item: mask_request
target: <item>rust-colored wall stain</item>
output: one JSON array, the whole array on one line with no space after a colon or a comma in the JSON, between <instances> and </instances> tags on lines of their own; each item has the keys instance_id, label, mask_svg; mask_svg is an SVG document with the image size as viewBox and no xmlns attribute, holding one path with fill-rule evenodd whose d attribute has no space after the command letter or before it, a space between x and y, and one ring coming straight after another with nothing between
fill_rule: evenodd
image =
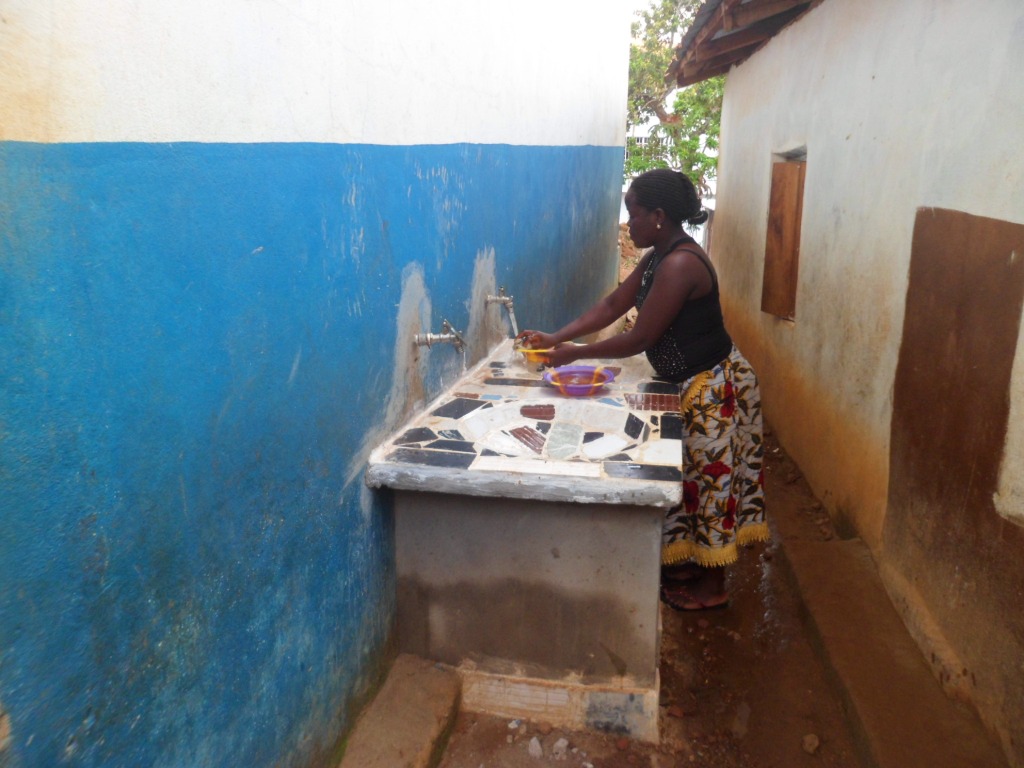
<instances>
[{"instance_id":1,"label":"rust-colored wall stain","mask_svg":"<svg viewBox=\"0 0 1024 768\"><path fill-rule=\"evenodd\" d=\"M1024 743L1024 680L1019 665L1024 655L1024 557L1024 530L1000 516L993 503L1007 430L1010 384L1024 295L1024 225L940 209L920 208L915 221L904 327L894 387L888 508L883 534L885 557L920 594L978 689L970 693L983 713L1000 712L992 723L1006 742Z\"/></svg>"},{"instance_id":2,"label":"rust-colored wall stain","mask_svg":"<svg viewBox=\"0 0 1024 768\"><path fill-rule=\"evenodd\" d=\"M44 35L44 30L35 29L30 22L31 12L7 8L0 15L0 37L4 54L0 58L0 127L0 140L57 141L59 119L57 115L58 104L65 97L60 89L62 81L60 68L70 59L53 36Z\"/></svg>"}]
</instances>

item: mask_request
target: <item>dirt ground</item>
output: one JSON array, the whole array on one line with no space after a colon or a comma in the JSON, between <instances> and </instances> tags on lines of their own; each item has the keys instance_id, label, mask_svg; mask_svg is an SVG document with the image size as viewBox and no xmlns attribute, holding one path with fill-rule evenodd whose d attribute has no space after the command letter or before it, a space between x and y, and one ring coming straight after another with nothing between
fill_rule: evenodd
<instances>
[{"instance_id":1,"label":"dirt ground","mask_svg":"<svg viewBox=\"0 0 1024 768\"><path fill-rule=\"evenodd\" d=\"M801 602L780 557L778 533L771 542L746 548L729 574L730 606L724 610L680 613L662 606L660 744L652 745L613 735L552 729L549 725L464 713L460 714L440 768L533 768L547 764L579 768L679 768L686 765L707 768L792 768L802 766L833 768L861 768L841 705L801 615ZM833 538L836 532L795 465L778 446L769 427L766 437L766 490L769 518L784 516L799 521L802 538ZM636 257L626 234L622 270L627 273ZM554 746L561 738L569 742L563 758L559 760ZM542 756L530 756L529 747L535 737L542 750Z\"/></svg>"}]
</instances>

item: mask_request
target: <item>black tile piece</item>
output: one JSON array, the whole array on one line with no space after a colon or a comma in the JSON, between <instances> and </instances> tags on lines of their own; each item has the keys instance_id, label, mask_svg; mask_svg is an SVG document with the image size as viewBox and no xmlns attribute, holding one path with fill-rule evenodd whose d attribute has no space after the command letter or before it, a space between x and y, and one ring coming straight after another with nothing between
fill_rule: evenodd
<instances>
[{"instance_id":1,"label":"black tile piece","mask_svg":"<svg viewBox=\"0 0 1024 768\"><path fill-rule=\"evenodd\" d=\"M543 387L548 386L544 380L512 378L488 378L483 382L486 384L502 386L537 387Z\"/></svg>"},{"instance_id":2,"label":"black tile piece","mask_svg":"<svg viewBox=\"0 0 1024 768\"><path fill-rule=\"evenodd\" d=\"M451 429L449 430L439 430L438 434L440 437L451 440L459 440L461 441L467 439L456 429Z\"/></svg>"},{"instance_id":3,"label":"black tile piece","mask_svg":"<svg viewBox=\"0 0 1024 768\"><path fill-rule=\"evenodd\" d=\"M430 429L425 427L420 427L408 430L394 441L397 444L402 444L417 443L434 439L438 436Z\"/></svg>"},{"instance_id":4,"label":"black tile piece","mask_svg":"<svg viewBox=\"0 0 1024 768\"><path fill-rule=\"evenodd\" d=\"M462 452L475 453L475 448L474 443L460 440L437 440L424 446L426 448L438 450L442 450Z\"/></svg>"},{"instance_id":5,"label":"black tile piece","mask_svg":"<svg viewBox=\"0 0 1024 768\"><path fill-rule=\"evenodd\" d=\"M662 418L660 439L682 439L682 418L680 414L670 413L665 413Z\"/></svg>"},{"instance_id":6,"label":"black tile piece","mask_svg":"<svg viewBox=\"0 0 1024 768\"><path fill-rule=\"evenodd\" d=\"M638 391L642 393L665 394L679 394L679 386L677 383L665 381L647 381L639 383Z\"/></svg>"},{"instance_id":7,"label":"black tile piece","mask_svg":"<svg viewBox=\"0 0 1024 768\"><path fill-rule=\"evenodd\" d=\"M644 422L635 415L630 413L623 428L625 433L634 439L638 438L642 432L644 427Z\"/></svg>"},{"instance_id":8,"label":"black tile piece","mask_svg":"<svg viewBox=\"0 0 1024 768\"><path fill-rule=\"evenodd\" d=\"M586 432L583 437L582 443L588 443L598 439L606 434L603 432Z\"/></svg>"},{"instance_id":9,"label":"black tile piece","mask_svg":"<svg viewBox=\"0 0 1024 768\"><path fill-rule=\"evenodd\" d=\"M458 418L479 408L490 405L484 401L465 398L454 398L431 412L432 415L449 418Z\"/></svg>"},{"instance_id":10,"label":"black tile piece","mask_svg":"<svg viewBox=\"0 0 1024 768\"><path fill-rule=\"evenodd\" d=\"M391 452L387 457L389 461L402 463L426 465L462 469L468 469L477 455L462 453L404 448L400 448Z\"/></svg>"},{"instance_id":11,"label":"black tile piece","mask_svg":"<svg viewBox=\"0 0 1024 768\"><path fill-rule=\"evenodd\" d=\"M605 458L604 461L609 462L627 462L632 461L632 457L624 453L619 453Z\"/></svg>"},{"instance_id":12,"label":"black tile piece","mask_svg":"<svg viewBox=\"0 0 1024 768\"><path fill-rule=\"evenodd\" d=\"M655 426L659 426L659 415L655 414L650 417L650 419L651 423Z\"/></svg>"},{"instance_id":13,"label":"black tile piece","mask_svg":"<svg viewBox=\"0 0 1024 768\"><path fill-rule=\"evenodd\" d=\"M543 434L547 434L552 426L550 422L536 422L535 427L536 430Z\"/></svg>"},{"instance_id":14,"label":"black tile piece","mask_svg":"<svg viewBox=\"0 0 1024 768\"><path fill-rule=\"evenodd\" d=\"M605 462L602 467L609 476L624 479L639 479L661 481L681 481L682 477L681 471L678 467L658 465L646 465L631 463L621 463Z\"/></svg>"}]
</instances>

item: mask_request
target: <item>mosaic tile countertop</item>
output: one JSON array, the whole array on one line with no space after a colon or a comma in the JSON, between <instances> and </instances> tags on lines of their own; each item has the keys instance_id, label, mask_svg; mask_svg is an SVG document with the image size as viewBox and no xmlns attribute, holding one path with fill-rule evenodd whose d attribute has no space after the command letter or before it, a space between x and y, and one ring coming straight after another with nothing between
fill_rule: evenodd
<instances>
[{"instance_id":1,"label":"mosaic tile countertop","mask_svg":"<svg viewBox=\"0 0 1024 768\"><path fill-rule=\"evenodd\" d=\"M681 503L682 428L677 384L657 380L643 355L621 360L579 360L578 364L603 364L615 372L615 379L593 396L580 398L565 396L542 380L543 370L525 362L507 340L371 454L366 474L368 486L480 496L667 507Z\"/></svg>"}]
</instances>

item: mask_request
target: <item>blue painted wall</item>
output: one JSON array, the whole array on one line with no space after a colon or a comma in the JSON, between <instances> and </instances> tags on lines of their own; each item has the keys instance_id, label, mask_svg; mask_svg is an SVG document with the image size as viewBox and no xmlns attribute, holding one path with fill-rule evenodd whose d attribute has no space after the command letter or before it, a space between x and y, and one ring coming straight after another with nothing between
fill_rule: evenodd
<instances>
[{"instance_id":1,"label":"blue painted wall","mask_svg":"<svg viewBox=\"0 0 1024 768\"><path fill-rule=\"evenodd\" d=\"M495 248L498 282L514 294L520 326L552 327L580 311L613 284L622 156L618 147L400 146L297 144L41 144L4 142L0 151L0 707L10 717L12 740L5 758L11 766L302 766L322 763L350 725L351 710L387 663L394 610L392 530L387 498L344 480L366 433L380 426L391 375L402 270L419 262L434 311L464 330L474 260L481 249Z\"/></svg>"}]
</instances>

